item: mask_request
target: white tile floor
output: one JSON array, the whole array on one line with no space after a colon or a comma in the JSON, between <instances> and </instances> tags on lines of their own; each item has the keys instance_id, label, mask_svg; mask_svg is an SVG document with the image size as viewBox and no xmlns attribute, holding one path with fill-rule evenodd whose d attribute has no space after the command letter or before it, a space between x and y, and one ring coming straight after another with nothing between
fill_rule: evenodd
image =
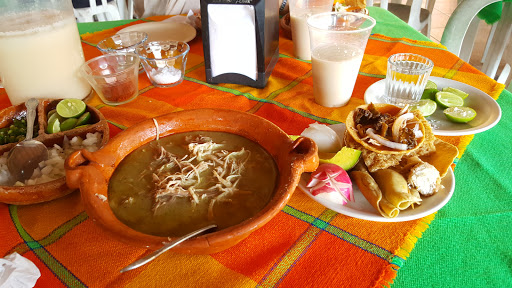
<instances>
[{"instance_id":1,"label":"white tile floor","mask_svg":"<svg viewBox=\"0 0 512 288\"><path fill-rule=\"evenodd\" d=\"M446 24L450 16L457 6L457 0L436 0L433 13L432 14L431 40L439 43L441 39ZM483 21L481 21L473 50L473 52L469 63L477 69L481 69L483 65L481 62L482 56L491 27ZM501 71L506 62L512 65L512 43L509 42L500 65L497 76ZM507 84L511 81L512 75L508 78ZM477 1L479 0L472 0Z\"/></svg>"}]
</instances>

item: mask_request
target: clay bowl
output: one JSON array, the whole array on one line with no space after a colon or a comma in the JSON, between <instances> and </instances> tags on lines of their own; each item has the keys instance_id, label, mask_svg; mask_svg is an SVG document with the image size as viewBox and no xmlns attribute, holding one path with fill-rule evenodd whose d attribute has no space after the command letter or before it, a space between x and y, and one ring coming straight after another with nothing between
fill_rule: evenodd
<instances>
[{"instance_id":1,"label":"clay bowl","mask_svg":"<svg viewBox=\"0 0 512 288\"><path fill-rule=\"evenodd\" d=\"M101 149L92 153L82 150L76 151L67 158L65 166L68 186L80 189L85 209L89 216L107 232L117 239L129 244L152 249L159 249L163 243L174 240L173 238L153 236L136 231L119 221L113 213L108 202L108 187L109 179L120 162L133 150L155 139L159 133L160 138L176 133L192 131L221 131L240 135L258 143L272 155L279 169L279 179L274 195L265 208L253 217L237 225L192 238L173 248L175 252L197 254L211 254L231 247L265 224L283 208L296 188L302 173L316 170L318 163L317 145L309 138L301 137L294 141L276 125L258 116L243 112L219 109L198 109L172 113L153 118L158 124L158 133L153 119L148 119L129 128L115 136Z\"/></svg>"},{"instance_id":2,"label":"clay bowl","mask_svg":"<svg viewBox=\"0 0 512 288\"><path fill-rule=\"evenodd\" d=\"M46 134L47 120L47 114L50 110L54 109L59 100L39 100L39 105L37 109L37 113L34 130L38 132L38 136L33 138L43 143L48 147L52 147L56 144L62 147L65 135L70 139L76 136L81 136L84 140L87 133L101 132L102 136L102 146L109 140L109 129L108 124L104 117L98 110L93 107L88 105L85 111L91 112L91 125L62 132L51 134ZM0 203L23 205L45 202L67 195L75 190L70 188L66 185L66 179L63 177L52 181L35 185L17 186L0 186ZM24 103L18 105L9 107L0 111L0 128L7 127L12 124L13 119L18 119L26 117L26 108ZM0 156L14 147L18 143L11 143L0 145Z\"/></svg>"}]
</instances>

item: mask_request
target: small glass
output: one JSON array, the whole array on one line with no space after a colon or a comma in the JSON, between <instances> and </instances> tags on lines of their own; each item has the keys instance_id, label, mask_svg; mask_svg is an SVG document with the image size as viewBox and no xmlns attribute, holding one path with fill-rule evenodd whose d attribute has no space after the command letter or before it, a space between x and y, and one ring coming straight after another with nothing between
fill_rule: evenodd
<instances>
[{"instance_id":1,"label":"small glass","mask_svg":"<svg viewBox=\"0 0 512 288\"><path fill-rule=\"evenodd\" d=\"M185 42L169 41L155 41L146 43L143 47L138 47L137 52L142 61L141 62L149 79L154 86L166 88L176 86L182 82L185 74L187 55L190 49L189 45Z\"/></svg>"},{"instance_id":2,"label":"small glass","mask_svg":"<svg viewBox=\"0 0 512 288\"><path fill-rule=\"evenodd\" d=\"M134 53L137 48L144 44L148 37L148 34L144 32L133 31L131 32L119 33L112 36L104 39L97 44L97 48L104 54L117 53L125 53L130 52Z\"/></svg>"},{"instance_id":3,"label":"small glass","mask_svg":"<svg viewBox=\"0 0 512 288\"><path fill-rule=\"evenodd\" d=\"M135 53L120 53L118 54L106 54L92 59L83 64L80 68L80 72L91 85L105 104L112 105L119 105L127 103L135 99L138 95L138 75L140 59Z\"/></svg>"},{"instance_id":4,"label":"small glass","mask_svg":"<svg viewBox=\"0 0 512 288\"><path fill-rule=\"evenodd\" d=\"M387 73L385 83L385 102L391 104L399 106L412 105L417 103L421 98L424 89L434 65L430 59L420 55L408 53L401 53L392 55L388 58L387 67Z\"/></svg>"}]
</instances>

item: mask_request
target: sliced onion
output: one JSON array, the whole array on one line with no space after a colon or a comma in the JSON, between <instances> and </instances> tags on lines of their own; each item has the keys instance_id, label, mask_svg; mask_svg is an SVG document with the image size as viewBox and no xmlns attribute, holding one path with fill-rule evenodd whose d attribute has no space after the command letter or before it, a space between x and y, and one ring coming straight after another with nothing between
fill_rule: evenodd
<instances>
[{"instance_id":1,"label":"sliced onion","mask_svg":"<svg viewBox=\"0 0 512 288\"><path fill-rule=\"evenodd\" d=\"M340 150L342 142L337 133L326 125L317 123L311 123L300 135L310 138L317 144L319 152L336 152Z\"/></svg>"},{"instance_id":2,"label":"sliced onion","mask_svg":"<svg viewBox=\"0 0 512 288\"><path fill-rule=\"evenodd\" d=\"M399 116L406 113L407 111L408 113L409 104L406 104L405 107L404 107L400 110L396 116Z\"/></svg>"},{"instance_id":3,"label":"sliced onion","mask_svg":"<svg viewBox=\"0 0 512 288\"><path fill-rule=\"evenodd\" d=\"M423 133L422 132L419 128L419 124L416 124L413 129L413 131L415 135L416 138L420 138L423 137Z\"/></svg>"},{"instance_id":4,"label":"sliced onion","mask_svg":"<svg viewBox=\"0 0 512 288\"><path fill-rule=\"evenodd\" d=\"M375 132L372 128L368 128L366 131L367 135L371 138L377 141L384 146L385 146L392 149L399 150L403 150L401 151L407 150L407 145L402 143L393 142L386 139L375 133Z\"/></svg>"},{"instance_id":5,"label":"sliced onion","mask_svg":"<svg viewBox=\"0 0 512 288\"><path fill-rule=\"evenodd\" d=\"M414 114L409 112L398 117L394 122L392 126L392 136L394 141L396 142L399 140L400 130L401 128L405 127L405 124L407 120L410 120L414 118Z\"/></svg>"}]
</instances>

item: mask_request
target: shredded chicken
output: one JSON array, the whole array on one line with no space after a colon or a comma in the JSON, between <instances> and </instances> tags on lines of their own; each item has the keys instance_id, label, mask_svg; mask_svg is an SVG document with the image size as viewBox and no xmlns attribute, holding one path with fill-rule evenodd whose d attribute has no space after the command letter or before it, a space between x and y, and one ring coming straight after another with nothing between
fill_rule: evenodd
<instances>
[{"instance_id":1,"label":"shredded chicken","mask_svg":"<svg viewBox=\"0 0 512 288\"><path fill-rule=\"evenodd\" d=\"M213 142L209 137L199 136L193 139L186 138L188 154L180 158L159 145L157 156L151 164L153 173L152 177L154 184L153 191L153 210L154 214L163 205L178 197L188 197L195 204L205 197L209 198L209 208L208 212L209 218L213 218L213 208L216 201L222 201L225 196L239 191L237 187L246 163L250 156L250 151L243 149L236 151L228 151L223 149L225 145Z\"/></svg>"}]
</instances>

